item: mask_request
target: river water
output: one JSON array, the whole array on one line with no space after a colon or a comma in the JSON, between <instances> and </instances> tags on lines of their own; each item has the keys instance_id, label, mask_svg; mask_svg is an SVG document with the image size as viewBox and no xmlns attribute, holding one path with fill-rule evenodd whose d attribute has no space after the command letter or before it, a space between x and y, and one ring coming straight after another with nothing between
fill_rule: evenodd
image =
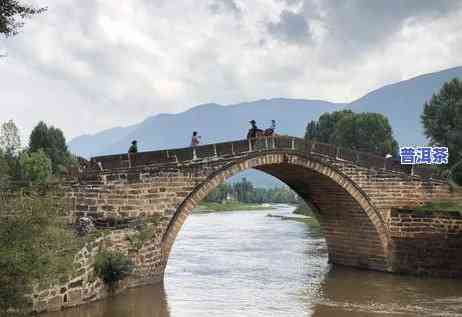
<instances>
[{"instance_id":1,"label":"river water","mask_svg":"<svg viewBox=\"0 0 462 317\"><path fill-rule=\"evenodd\" d=\"M61 312L42 315L46 317L141 317L266 316L314 316L318 317L349 316L462 316L462 280L420 278L357 270L340 267L331 267L327 262L327 252L325 242L318 229L303 222L265 216L269 214L290 215L294 208L280 205L276 211L248 211L193 214L188 219L175 243L168 265L163 285L151 286L133 289L112 298Z\"/></svg>"}]
</instances>

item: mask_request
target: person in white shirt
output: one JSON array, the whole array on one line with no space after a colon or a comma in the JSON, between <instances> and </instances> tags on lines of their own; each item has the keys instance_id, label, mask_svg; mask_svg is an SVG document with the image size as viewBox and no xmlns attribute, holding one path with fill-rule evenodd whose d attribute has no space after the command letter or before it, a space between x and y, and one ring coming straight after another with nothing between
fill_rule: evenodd
<instances>
[{"instance_id":1,"label":"person in white shirt","mask_svg":"<svg viewBox=\"0 0 462 317\"><path fill-rule=\"evenodd\" d=\"M191 143L191 147L194 147L200 144L200 142L201 136L199 136L197 131L194 131L192 136Z\"/></svg>"}]
</instances>

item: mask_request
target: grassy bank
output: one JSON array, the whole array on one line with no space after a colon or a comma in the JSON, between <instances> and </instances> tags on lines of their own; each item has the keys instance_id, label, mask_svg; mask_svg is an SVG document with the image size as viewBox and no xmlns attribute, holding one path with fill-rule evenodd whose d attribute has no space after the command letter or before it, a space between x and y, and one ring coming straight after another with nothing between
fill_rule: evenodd
<instances>
[{"instance_id":1,"label":"grassy bank","mask_svg":"<svg viewBox=\"0 0 462 317\"><path fill-rule=\"evenodd\" d=\"M437 201L433 201L433 202L426 203L423 205L415 208L416 210L421 211L428 211L449 212L458 212L462 214L462 202Z\"/></svg>"},{"instance_id":2,"label":"grassy bank","mask_svg":"<svg viewBox=\"0 0 462 317\"><path fill-rule=\"evenodd\" d=\"M274 207L265 205L257 204L252 204L237 202L218 203L208 202L203 202L194 210L197 212L212 212L229 211L233 211L256 210L267 210L274 209Z\"/></svg>"}]
</instances>

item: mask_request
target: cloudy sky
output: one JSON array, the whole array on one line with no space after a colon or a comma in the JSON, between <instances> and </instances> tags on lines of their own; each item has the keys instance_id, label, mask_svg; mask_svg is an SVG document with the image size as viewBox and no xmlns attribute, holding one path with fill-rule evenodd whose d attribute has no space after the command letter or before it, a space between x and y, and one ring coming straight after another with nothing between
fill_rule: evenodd
<instances>
[{"instance_id":1,"label":"cloudy sky","mask_svg":"<svg viewBox=\"0 0 462 317\"><path fill-rule=\"evenodd\" d=\"M183 111L196 104L212 102L227 104L273 97L288 97L337 101L351 101L380 86L425 73L462 65L462 0L153 0L30 0L26 3L48 6L48 12L29 21L19 35L8 39L0 38L0 51L8 55L0 60L0 121L14 119L26 135L40 118L63 129L68 138L116 126L133 124L157 113Z\"/></svg>"}]
</instances>

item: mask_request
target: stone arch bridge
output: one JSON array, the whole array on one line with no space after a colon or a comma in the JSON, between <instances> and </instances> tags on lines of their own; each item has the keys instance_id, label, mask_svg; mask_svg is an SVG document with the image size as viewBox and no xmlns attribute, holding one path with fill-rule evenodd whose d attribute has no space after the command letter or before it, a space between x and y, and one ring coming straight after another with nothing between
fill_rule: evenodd
<instances>
[{"instance_id":1,"label":"stone arch bridge","mask_svg":"<svg viewBox=\"0 0 462 317\"><path fill-rule=\"evenodd\" d=\"M452 192L446 180L433 177L429 170L421 167L410 169L396 161L365 153L347 150L327 144L312 142L296 137L272 137L206 145L190 148L144 152L134 155L129 163L127 154L103 156L92 158L88 167L81 172L69 190L69 196L72 201L72 212L75 217L90 216L97 218L118 217L149 217L155 215L161 216L152 240L143 247L137 259L137 268L133 285L161 279L177 234L193 208L217 186L233 175L251 168L270 174L288 185L305 200L317 208L316 214L328 247L329 261L335 264L367 269L392 272L436 272L442 275L457 275L462 272L460 257L455 261L451 251L441 253L442 258L438 265L433 263L426 267L425 260L433 252L426 242L424 249L420 248L423 236L419 236L419 230L410 231L403 223L406 217L396 212L396 208L414 207L425 202L437 199L462 199L461 195ZM459 239L456 246L459 254L461 245Z\"/></svg>"}]
</instances>

